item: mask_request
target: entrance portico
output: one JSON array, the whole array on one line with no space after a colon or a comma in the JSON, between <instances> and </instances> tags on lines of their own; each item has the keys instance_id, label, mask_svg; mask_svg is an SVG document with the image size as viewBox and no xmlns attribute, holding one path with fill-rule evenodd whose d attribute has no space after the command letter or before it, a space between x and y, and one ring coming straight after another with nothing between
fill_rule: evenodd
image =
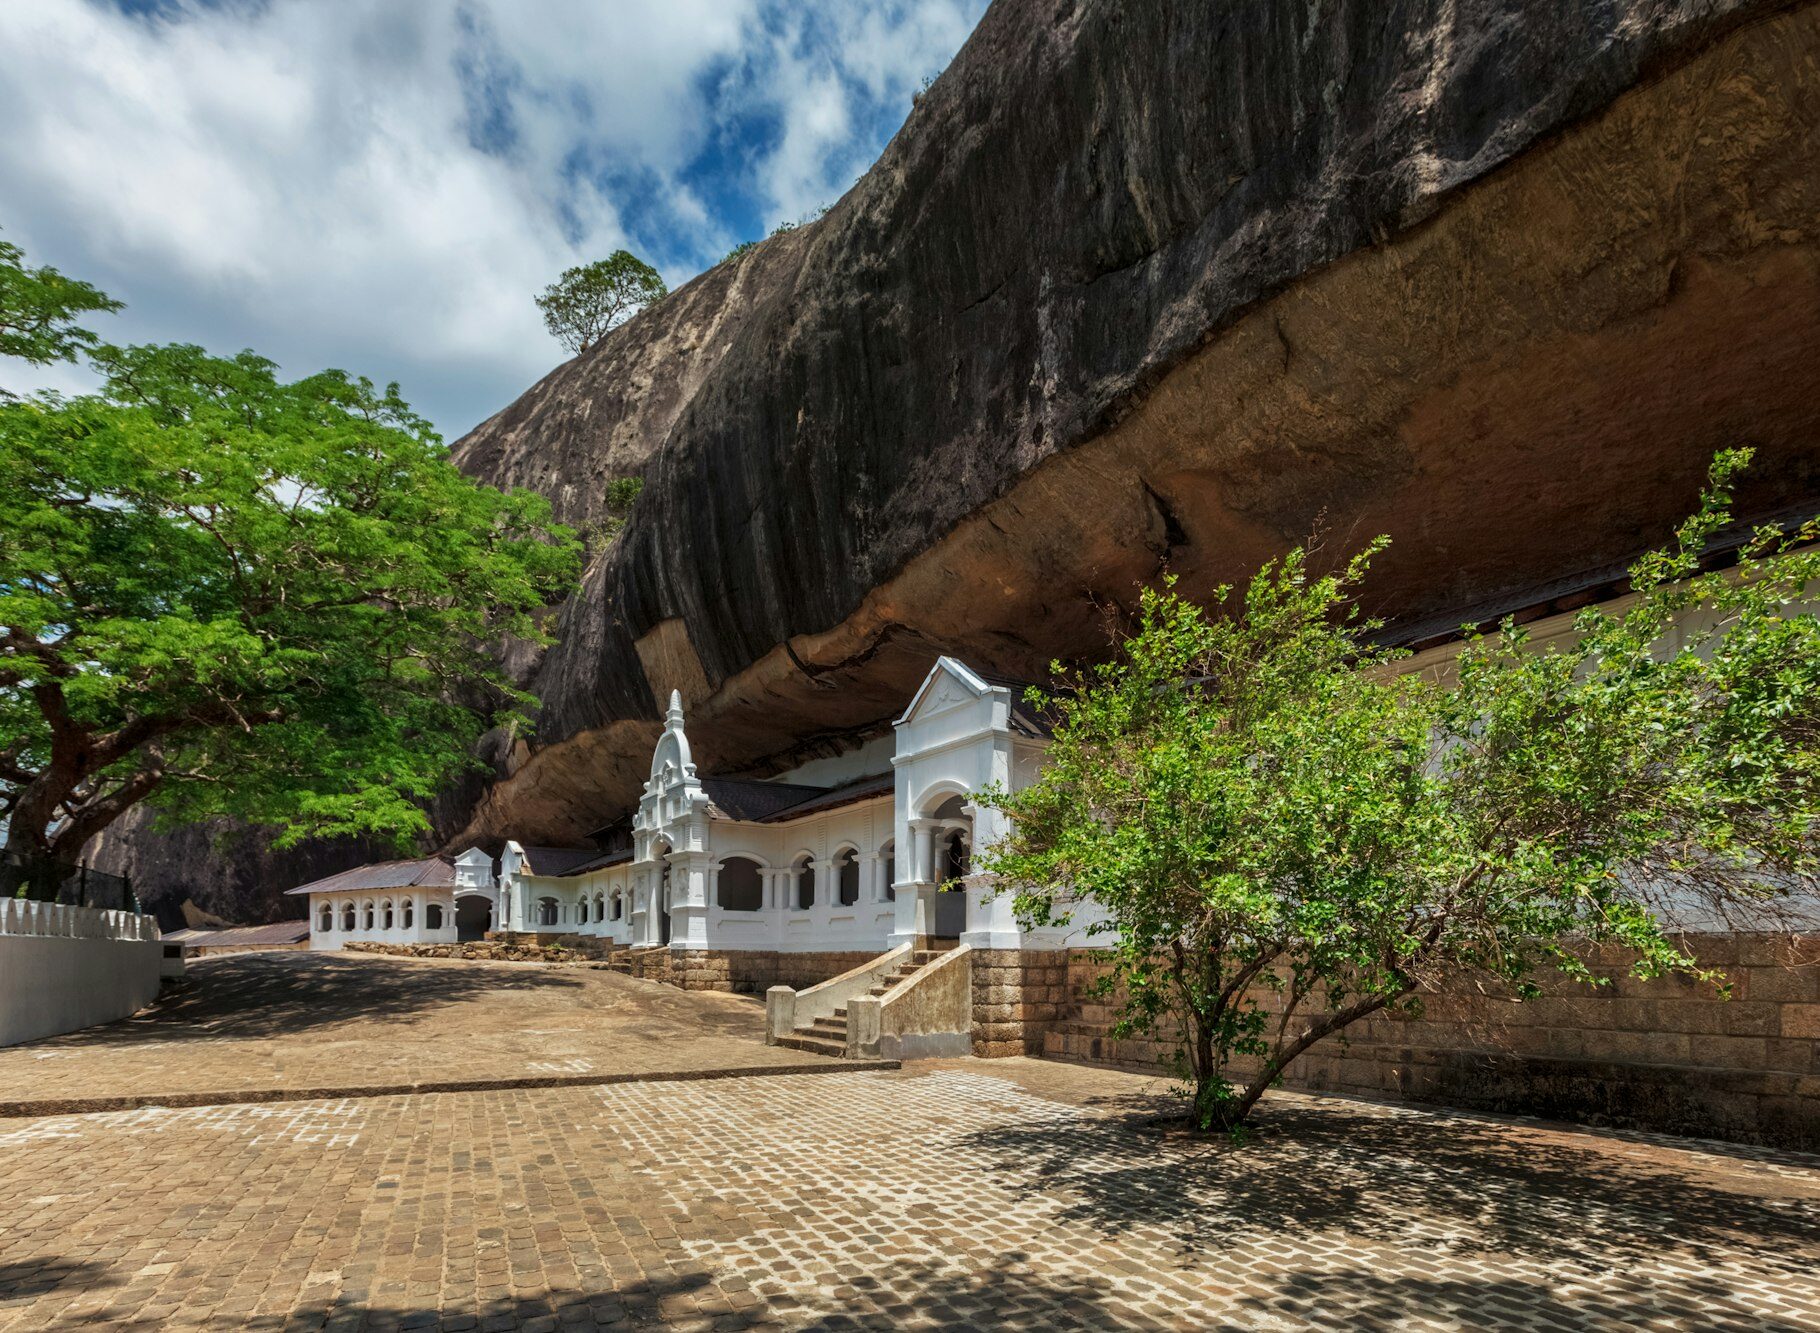
<instances>
[{"instance_id":1,"label":"entrance portico","mask_svg":"<svg viewBox=\"0 0 1820 1333\"><path fill-rule=\"evenodd\" d=\"M973 801L973 793L988 787L1008 789L1035 770L1046 739L1020 697L1021 685L988 679L951 657L941 657L895 726L896 809L899 815L898 844L911 852L900 860L896 916L889 942L892 947L932 937L958 939L977 948L1018 948L1026 942L1016 923L1009 897L992 894L990 880L973 862L978 849L991 846L1004 832L1004 816Z\"/></svg>"}]
</instances>

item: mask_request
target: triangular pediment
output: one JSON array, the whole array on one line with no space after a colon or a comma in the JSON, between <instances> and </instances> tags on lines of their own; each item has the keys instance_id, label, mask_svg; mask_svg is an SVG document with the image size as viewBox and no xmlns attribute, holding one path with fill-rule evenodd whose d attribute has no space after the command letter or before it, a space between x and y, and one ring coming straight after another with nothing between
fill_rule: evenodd
<instances>
[{"instance_id":1,"label":"triangular pediment","mask_svg":"<svg viewBox=\"0 0 1820 1333\"><path fill-rule=\"evenodd\" d=\"M895 725L902 726L918 719L935 716L961 706L973 704L990 693L992 686L958 659L942 656L936 663Z\"/></svg>"}]
</instances>

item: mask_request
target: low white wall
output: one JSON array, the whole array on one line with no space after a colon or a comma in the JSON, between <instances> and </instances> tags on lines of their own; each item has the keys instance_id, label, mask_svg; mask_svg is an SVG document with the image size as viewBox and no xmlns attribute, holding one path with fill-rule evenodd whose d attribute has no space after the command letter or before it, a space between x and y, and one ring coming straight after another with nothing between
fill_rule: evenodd
<instances>
[{"instance_id":1,"label":"low white wall","mask_svg":"<svg viewBox=\"0 0 1820 1333\"><path fill-rule=\"evenodd\" d=\"M0 901L0 1047L118 1020L151 1003L159 991L162 950L155 918L134 913L5 899Z\"/></svg>"}]
</instances>

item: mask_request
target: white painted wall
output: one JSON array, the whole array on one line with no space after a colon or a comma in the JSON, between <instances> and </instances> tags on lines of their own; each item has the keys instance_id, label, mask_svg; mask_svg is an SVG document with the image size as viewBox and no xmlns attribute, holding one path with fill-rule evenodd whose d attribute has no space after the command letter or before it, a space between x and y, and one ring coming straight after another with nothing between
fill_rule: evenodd
<instances>
[{"instance_id":1,"label":"white painted wall","mask_svg":"<svg viewBox=\"0 0 1820 1333\"><path fill-rule=\"evenodd\" d=\"M162 949L155 919L137 913L0 899L0 1047L34 1040L124 1018L151 1002L159 991Z\"/></svg>"},{"instance_id":2,"label":"white painted wall","mask_svg":"<svg viewBox=\"0 0 1820 1333\"><path fill-rule=\"evenodd\" d=\"M347 943L362 942L395 944L454 943L458 938L453 891L446 886L378 890L362 890L310 894L310 949L317 951L337 951ZM428 927L430 905L439 906L443 924L438 930ZM346 907L354 908L354 927L346 928ZM391 926L385 926L389 905Z\"/></svg>"}]
</instances>

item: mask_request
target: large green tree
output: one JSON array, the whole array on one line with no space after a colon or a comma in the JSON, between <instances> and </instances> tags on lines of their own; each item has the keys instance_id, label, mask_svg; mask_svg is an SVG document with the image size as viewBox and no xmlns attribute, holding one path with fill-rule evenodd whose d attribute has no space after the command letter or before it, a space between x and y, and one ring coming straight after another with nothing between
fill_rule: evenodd
<instances>
[{"instance_id":1,"label":"large green tree","mask_svg":"<svg viewBox=\"0 0 1820 1333\"><path fill-rule=\"evenodd\" d=\"M404 842L427 827L422 805L467 762L479 731L528 702L502 675L491 647L504 636L544 639L543 609L572 585L577 546L539 497L481 486L456 470L434 431L390 388L332 371L289 382L251 352L225 359L182 345L93 349L105 387L85 397L39 396L0 403L0 808L12 850L72 860L90 838L140 801L152 801L170 818L230 817L273 827L282 843L313 835L362 834Z\"/></svg>"},{"instance_id":2,"label":"large green tree","mask_svg":"<svg viewBox=\"0 0 1820 1333\"><path fill-rule=\"evenodd\" d=\"M566 270L558 280L535 298L549 330L573 353L587 352L607 334L646 306L667 294L667 287L656 270L623 248L605 259Z\"/></svg>"},{"instance_id":3,"label":"large green tree","mask_svg":"<svg viewBox=\"0 0 1820 1333\"><path fill-rule=\"evenodd\" d=\"M1814 886L1820 783L1820 620L1798 608L1820 571L1820 556L1798 547L1817 533L1757 533L1736 569L1702 573L1700 557L1726 525L1727 488L1746 455L1721 456L1710 495L1672 547L1635 565L1629 605L1580 613L1573 645L1538 647L1514 623L1467 639L1448 678L1401 670L1353 600L1376 546L1335 575L1314 577L1300 551L1267 567L1209 614L1165 589L1144 596L1138 628L1107 664L1077 673L1052 701L1059 723L1044 771L1029 789L986 795L1014 819L1011 835L987 856L1026 925L1081 921L1113 959L1105 990L1122 1004L1119 1030L1175 1039L1198 1127L1234 1128L1300 1053L1379 1010L1412 1011L1448 977L1489 976L1527 997L1550 972L1589 980L1584 946L1611 940L1631 949L1638 973L1706 972L1670 928L1675 920L1782 902Z\"/></svg>"},{"instance_id":4,"label":"large green tree","mask_svg":"<svg viewBox=\"0 0 1820 1333\"><path fill-rule=\"evenodd\" d=\"M18 246L0 240L0 356L18 358L32 364L75 360L80 353L97 345L96 336L77 322L83 314L118 311L122 305L91 285L68 277L51 267L28 267Z\"/></svg>"}]
</instances>

